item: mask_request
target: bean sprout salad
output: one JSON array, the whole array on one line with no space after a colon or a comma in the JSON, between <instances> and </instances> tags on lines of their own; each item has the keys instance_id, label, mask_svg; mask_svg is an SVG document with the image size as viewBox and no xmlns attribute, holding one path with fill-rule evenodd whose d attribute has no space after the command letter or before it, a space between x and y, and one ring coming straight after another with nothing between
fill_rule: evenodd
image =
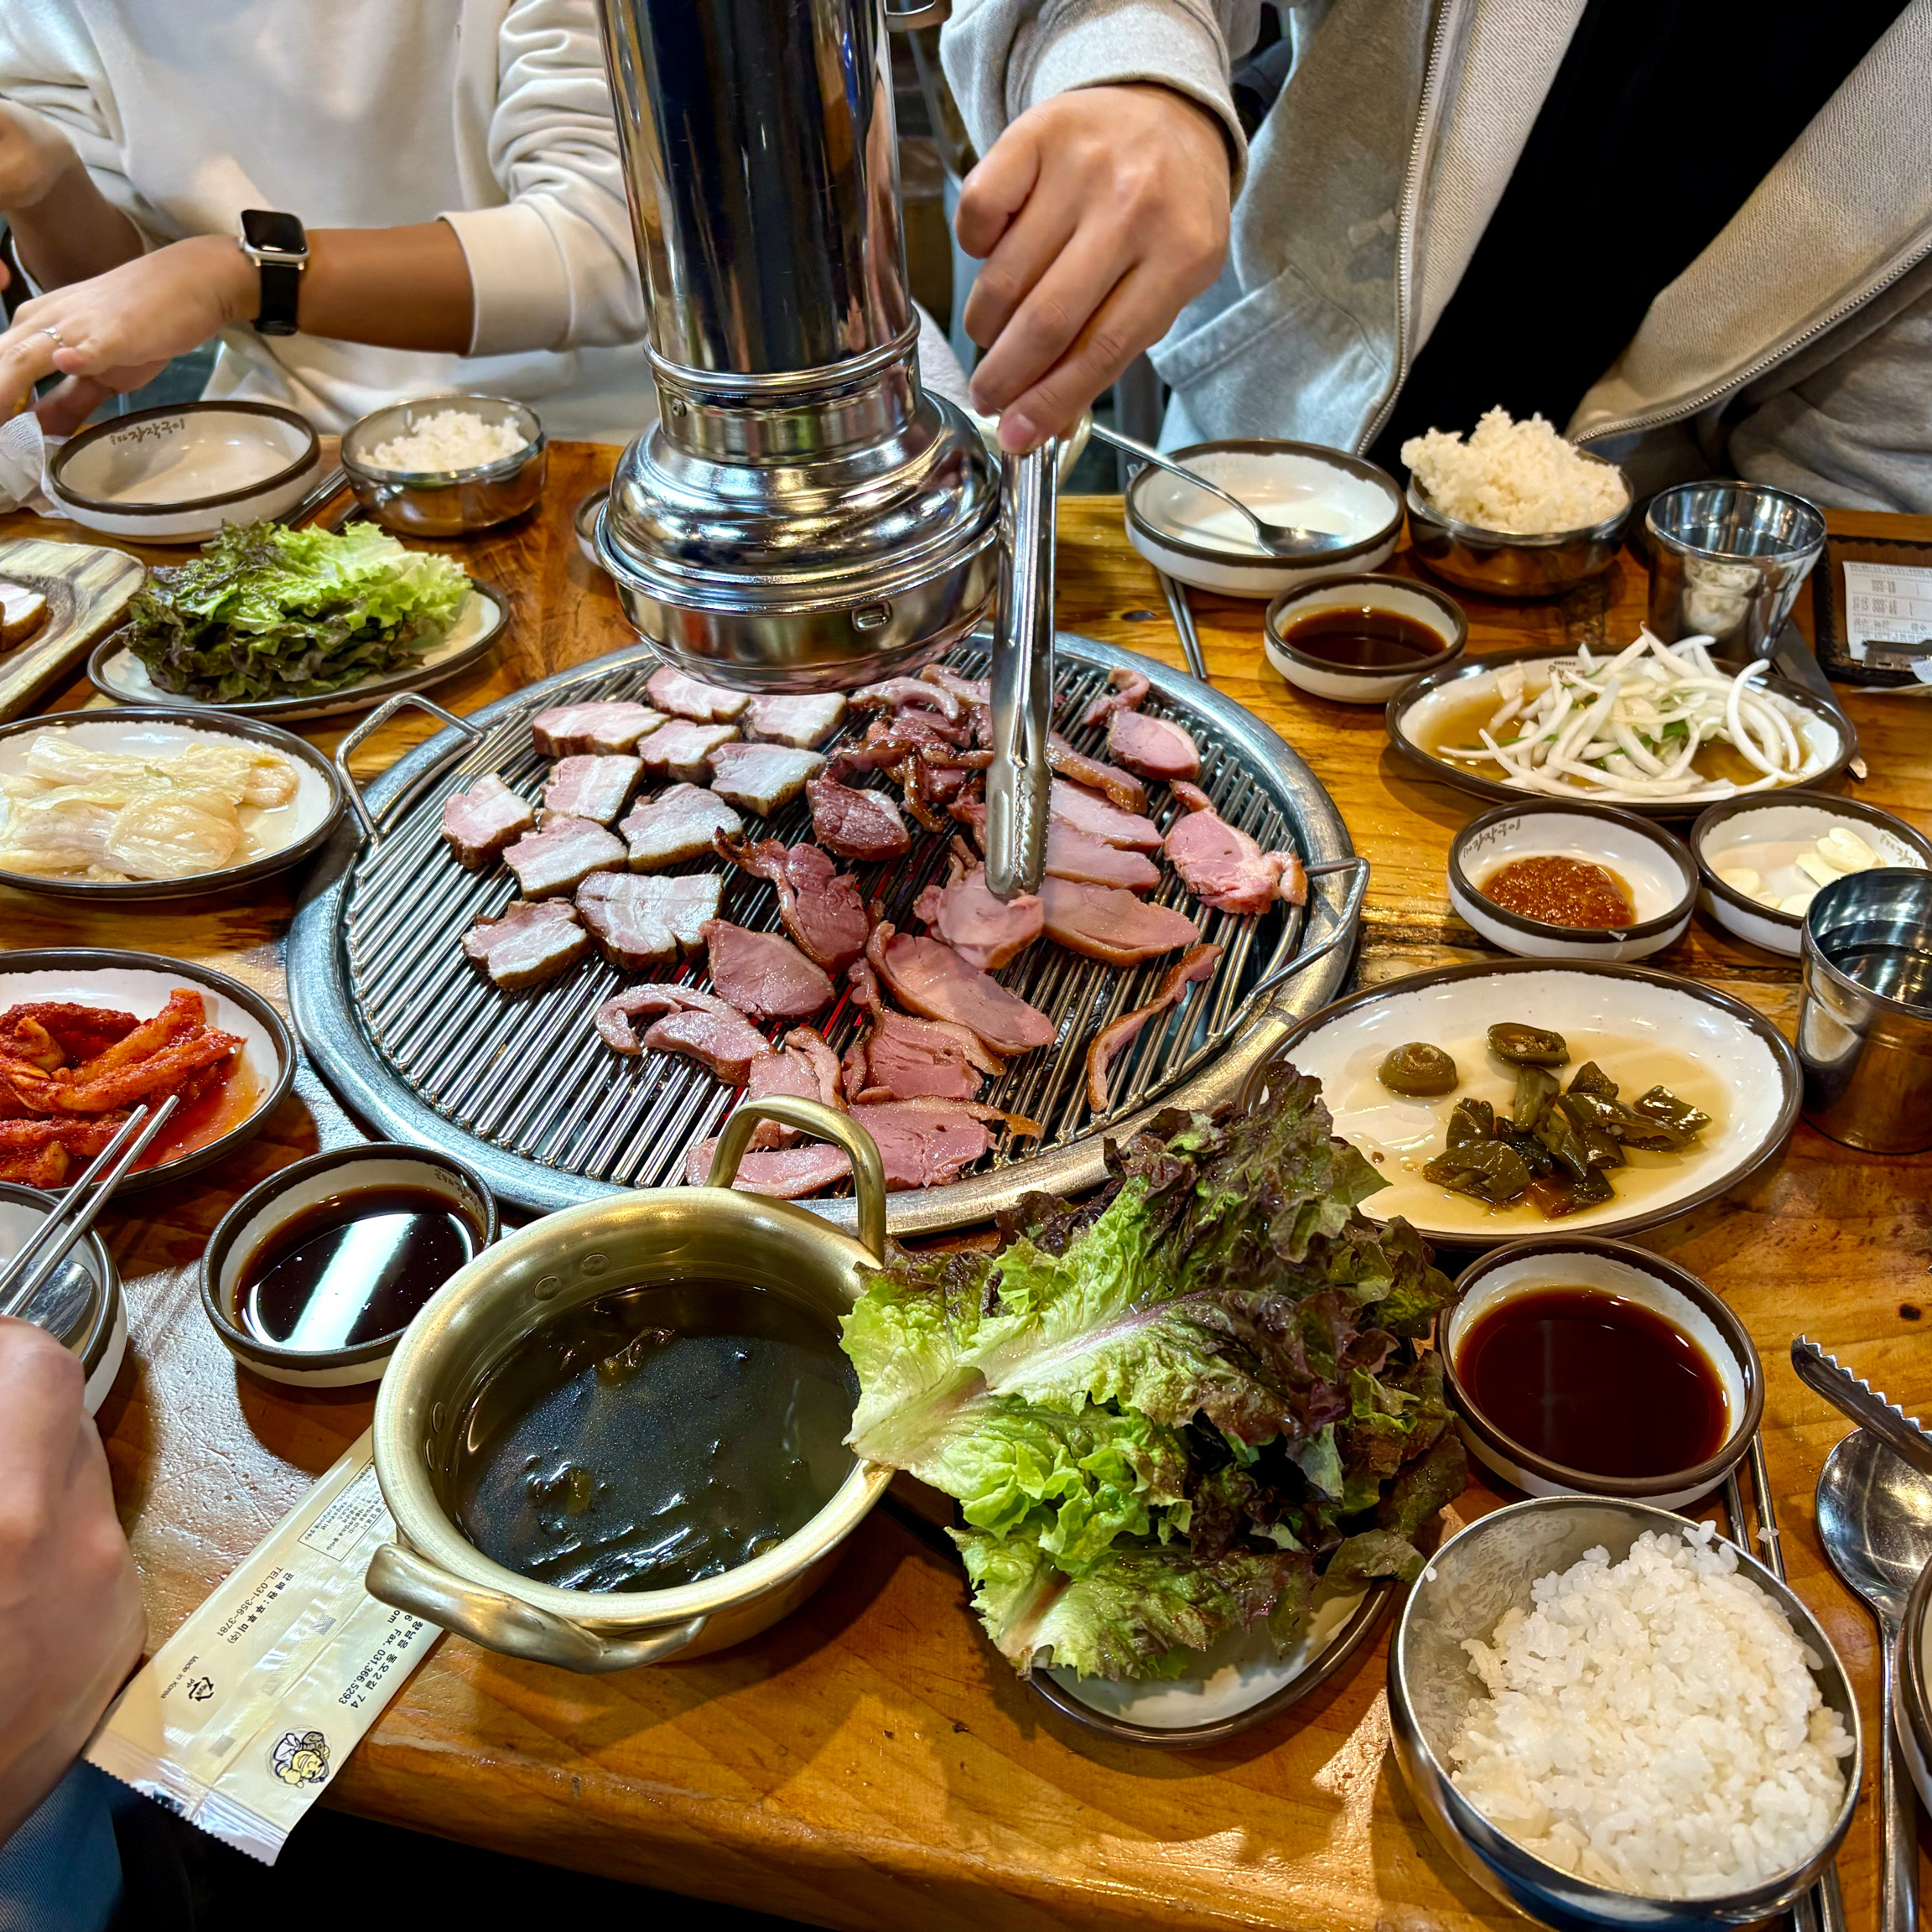
<instances>
[{"instance_id":1,"label":"bean sprout salad","mask_svg":"<svg viewBox=\"0 0 1932 1932\"><path fill-rule=\"evenodd\" d=\"M1709 655L1710 637L1696 636L1667 647L1644 628L1635 642L1612 658L1594 657L1587 647L1550 664L1547 684L1533 692L1526 667L1512 667L1497 678L1498 707L1478 732L1480 745L1437 747L1442 759L1500 766L1502 782L1515 788L1550 795L1690 804L1717 801L1745 792L1802 782L1826 768L1831 754L1808 745L1802 732L1810 718L1803 708L1759 685L1768 666L1758 660L1734 675L1718 667ZM1759 776L1745 782L1712 777L1694 768L1698 750L1715 740L1729 745Z\"/></svg>"}]
</instances>

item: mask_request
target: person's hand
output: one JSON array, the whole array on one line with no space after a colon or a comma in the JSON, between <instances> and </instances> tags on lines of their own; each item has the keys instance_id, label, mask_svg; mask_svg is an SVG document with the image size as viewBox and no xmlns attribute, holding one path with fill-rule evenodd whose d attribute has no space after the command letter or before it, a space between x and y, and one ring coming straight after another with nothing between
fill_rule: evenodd
<instances>
[{"instance_id":1,"label":"person's hand","mask_svg":"<svg viewBox=\"0 0 1932 1932\"><path fill-rule=\"evenodd\" d=\"M169 245L86 280L63 286L24 303L0 340L0 418L29 407L34 384L56 371L70 379L34 407L49 433L65 435L78 426L105 397L150 381L171 358L195 349L224 326L252 316L259 297L257 272L230 237L198 236Z\"/></svg>"},{"instance_id":2,"label":"person's hand","mask_svg":"<svg viewBox=\"0 0 1932 1932\"><path fill-rule=\"evenodd\" d=\"M79 1361L49 1336L24 1322L0 1318L0 1843L11 1835L65 1773L140 1654L145 1631L138 1577L115 1512L106 1462L99 1437L83 1409L84 1374Z\"/></svg>"},{"instance_id":3,"label":"person's hand","mask_svg":"<svg viewBox=\"0 0 1932 1932\"><path fill-rule=\"evenodd\" d=\"M1000 418L1000 440L1007 449L1022 452L1070 428L1083 408L1115 381L1135 356L1161 338L1184 304L1208 287L1219 270L1228 238L1231 179L1228 150L1219 122L1186 96L1160 86L1088 87L1052 97L1015 120L963 184L955 227L963 249L984 260L963 313L967 334L987 350L971 380L975 409Z\"/></svg>"}]
</instances>

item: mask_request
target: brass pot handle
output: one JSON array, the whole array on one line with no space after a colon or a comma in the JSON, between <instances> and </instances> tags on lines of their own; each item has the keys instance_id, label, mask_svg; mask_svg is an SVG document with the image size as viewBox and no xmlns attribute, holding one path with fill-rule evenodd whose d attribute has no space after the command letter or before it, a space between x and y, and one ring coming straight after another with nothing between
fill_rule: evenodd
<instances>
[{"instance_id":1,"label":"brass pot handle","mask_svg":"<svg viewBox=\"0 0 1932 1932\"><path fill-rule=\"evenodd\" d=\"M365 1583L371 1596L498 1653L588 1674L604 1674L662 1661L687 1649L702 1632L708 1620L701 1615L666 1631L634 1639L609 1639L503 1593L462 1581L391 1541L380 1545L369 1564Z\"/></svg>"},{"instance_id":2,"label":"brass pot handle","mask_svg":"<svg viewBox=\"0 0 1932 1932\"><path fill-rule=\"evenodd\" d=\"M886 1259L886 1201L881 1161L874 1138L848 1114L818 1102L776 1096L743 1104L730 1116L719 1138L706 1185L728 1188L733 1183L756 1126L768 1119L840 1146L851 1158L854 1177L860 1239L882 1266Z\"/></svg>"}]
</instances>

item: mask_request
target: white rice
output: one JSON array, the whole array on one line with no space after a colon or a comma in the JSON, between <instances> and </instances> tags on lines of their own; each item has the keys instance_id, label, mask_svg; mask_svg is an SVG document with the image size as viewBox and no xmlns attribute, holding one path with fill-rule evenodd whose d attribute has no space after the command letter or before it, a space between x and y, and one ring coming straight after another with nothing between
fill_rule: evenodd
<instances>
[{"instance_id":1,"label":"white rice","mask_svg":"<svg viewBox=\"0 0 1932 1932\"><path fill-rule=\"evenodd\" d=\"M1587 528L1612 517L1625 507L1628 495L1613 469L1581 454L1538 413L1519 423L1498 407L1484 413L1466 443L1454 434L1432 429L1403 444L1400 455L1438 512L1457 522L1507 534L1545 534Z\"/></svg>"},{"instance_id":2,"label":"white rice","mask_svg":"<svg viewBox=\"0 0 1932 1932\"><path fill-rule=\"evenodd\" d=\"M528 439L512 422L489 423L474 413L451 408L418 419L412 430L377 445L366 460L371 468L406 473L443 472L483 467L517 454L527 446Z\"/></svg>"},{"instance_id":3,"label":"white rice","mask_svg":"<svg viewBox=\"0 0 1932 1932\"><path fill-rule=\"evenodd\" d=\"M1531 1611L1509 1610L1488 1643L1464 1644L1491 1696L1472 1701L1451 1754L1456 1788L1500 1831L1545 1862L1608 1888L1655 1897L1701 1898L1747 1888L1802 1862L1825 1839L1845 1792L1840 1763L1854 1748L1837 1713L1825 1707L1810 1670L1822 1662L1800 1642L1779 1606L1737 1568L1736 1552L1706 1524L1686 1528L1683 1541L1645 1532L1614 1566L1602 1547L1535 1583Z\"/></svg>"}]
</instances>

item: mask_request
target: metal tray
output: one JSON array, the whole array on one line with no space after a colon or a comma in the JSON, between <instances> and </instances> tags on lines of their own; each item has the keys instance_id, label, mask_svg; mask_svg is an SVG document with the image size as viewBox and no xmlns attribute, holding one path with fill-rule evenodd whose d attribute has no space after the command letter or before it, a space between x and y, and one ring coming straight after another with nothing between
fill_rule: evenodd
<instances>
[{"instance_id":1,"label":"metal tray","mask_svg":"<svg viewBox=\"0 0 1932 1932\"><path fill-rule=\"evenodd\" d=\"M439 1149L470 1165L505 1202L550 1213L629 1187L678 1184L688 1146L714 1132L737 1097L693 1062L657 1054L621 1059L600 1043L591 1015L625 978L595 958L552 984L512 995L498 991L460 955L460 935L515 896L507 870L462 871L441 846L442 802L489 769L532 796L545 762L531 748L527 722L538 709L567 702L638 694L659 659L642 645L561 673L494 704L408 754L366 791L373 843L346 818L309 879L288 943L288 982L297 1026L309 1055L345 1104L385 1136ZM1316 776L1276 734L1238 704L1178 670L1064 631L1056 638L1057 725L1083 749L1096 749L1101 732L1078 728L1078 715L1116 667L1138 669L1153 686L1148 708L1186 724L1202 750L1202 785L1224 816L1270 848L1294 844L1311 865L1333 869L1316 880L1308 914L1283 906L1245 920L1193 906L1171 875L1152 896L1196 912L1204 937L1228 947L1213 982L1145 1030L1114 1067L1114 1107L1090 1116L1083 1097L1085 1046L1099 1027L1150 997L1169 961L1119 971L1041 941L1001 974L1004 982L1060 1021L1058 1045L1016 1060L981 1098L1045 1125L1041 1140L1000 1138L979 1167L948 1186L893 1195L889 1223L895 1235L931 1233L983 1223L1030 1189L1080 1192L1104 1178L1104 1137L1129 1135L1159 1105L1204 1108L1236 1097L1249 1072L1336 990L1345 971L1364 877L1338 811ZM948 839L926 834L906 860L854 869L896 926L917 930L909 909L928 878L943 875ZM722 916L753 927L776 927L775 896L761 881L730 879ZM811 836L802 799L756 829L791 842ZM859 1024L844 999L821 1029L841 1054ZM948 661L969 675L984 671L984 640L969 639ZM843 1226L853 1218L850 1199L808 1202ZM1178 810L1156 787L1156 817Z\"/></svg>"}]
</instances>

